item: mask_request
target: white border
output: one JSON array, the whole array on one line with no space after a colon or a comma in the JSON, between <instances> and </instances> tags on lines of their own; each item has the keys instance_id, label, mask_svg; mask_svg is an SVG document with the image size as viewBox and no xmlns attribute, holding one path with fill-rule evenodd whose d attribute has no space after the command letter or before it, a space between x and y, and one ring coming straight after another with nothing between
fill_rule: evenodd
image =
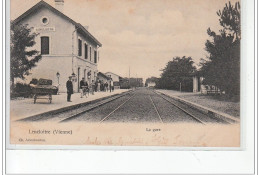
<instances>
[{"instance_id":1,"label":"white border","mask_svg":"<svg viewBox=\"0 0 260 175\"><path fill-rule=\"evenodd\" d=\"M254 94L254 58L254 7L254 0L242 0L242 32L242 36L244 39L242 43L241 80L242 83L241 94L242 99L241 104L241 116L245 116L242 121L242 136L244 151L155 151L127 151L79 150L70 151L66 150L7 150L6 169L8 174L37 173L68 173L72 174L85 173L97 173L101 174L110 173L171 173L178 174L182 173L189 174L223 174L254 174L254 141ZM8 56L8 51L6 51L6 56ZM9 136L9 131L6 132Z\"/></svg>"},{"instance_id":2,"label":"white border","mask_svg":"<svg viewBox=\"0 0 260 175\"><path fill-rule=\"evenodd\" d=\"M1 84L0 89L2 98L1 99L0 104L2 108L1 109L2 116L2 120L0 120L2 128L0 132L2 137L1 142L1 148L2 148L1 152L1 156L2 158L0 162L1 162L1 171L3 175L6 171L6 155L5 148L6 150L5 133L6 129L5 124L5 102L4 104L5 98L3 97L5 93L4 76L5 78L5 69L3 65L5 65L5 59L3 59L0 62L0 66L3 68L1 72L0 70ZM6 17L5 1L2 1L2 3L0 3L0 9L2 9L1 14L0 12L1 23L3 26L1 24L0 32L1 30L1 36L0 34L1 42L0 46L1 48L1 54L2 58L4 58L5 54L5 50L4 46L5 41L4 36L5 38L5 24L4 24Z\"/></svg>"}]
</instances>

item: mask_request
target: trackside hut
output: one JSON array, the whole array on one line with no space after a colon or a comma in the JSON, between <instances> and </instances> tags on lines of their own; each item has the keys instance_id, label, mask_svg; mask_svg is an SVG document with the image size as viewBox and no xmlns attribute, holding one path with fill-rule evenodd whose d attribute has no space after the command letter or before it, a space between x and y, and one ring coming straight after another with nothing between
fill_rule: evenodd
<instances>
[{"instance_id":1,"label":"trackside hut","mask_svg":"<svg viewBox=\"0 0 260 175\"><path fill-rule=\"evenodd\" d=\"M96 79L98 70L97 71L98 57L98 48L103 45L93 36L89 33L87 29L67 16L62 13L64 2L64 0L55 0L55 8L43 1L41 1L28 10L23 14L13 21L16 24L28 24L28 26L33 28L33 31L39 34L35 39L36 45L33 47L42 53L42 59L37 63L37 67L33 68L30 76L26 77L26 81L28 82L33 78L42 78L51 79L54 85L58 83L57 71L60 75L59 80L59 90L62 92L66 92L66 81L70 75L75 74L73 85L75 91L79 91L79 81L84 77L89 82Z\"/></svg>"},{"instance_id":2,"label":"trackside hut","mask_svg":"<svg viewBox=\"0 0 260 175\"><path fill-rule=\"evenodd\" d=\"M203 84L203 82L204 78L202 74L198 71L193 74L193 92L199 92L203 94L207 94L212 93L217 94L221 93L220 89L215 86L211 85L207 85Z\"/></svg>"},{"instance_id":3,"label":"trackside hut","mask_svg":"<svg viewBox=\"0 0 260 175\"><path fill-rule=\"evenodd\" d=\"M152 82L148 82L147 85L149 87L155 87L156 83L151 81Z\"/></svg>"}]
</instances>

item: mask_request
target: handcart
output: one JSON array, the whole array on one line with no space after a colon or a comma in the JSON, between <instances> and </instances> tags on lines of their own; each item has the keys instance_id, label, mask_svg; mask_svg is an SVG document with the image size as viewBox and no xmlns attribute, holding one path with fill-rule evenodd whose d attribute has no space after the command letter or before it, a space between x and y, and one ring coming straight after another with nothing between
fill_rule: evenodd
<instances>
[{"instance_id":1,"label":"handcart","mask_svg":"<svg viewBox=\"0 0 260 175\"><path fill-rule=\"evenodd\" d=\"M33 86L32 85L32 89L34 104L36 103L37 99L48 99L49 103L53 102L52 101L52 95L56 95L58 91L58 89L57 87L52 85L52 80L42 79L40 79L37 85Z\"/></svg>"}]
</instances>

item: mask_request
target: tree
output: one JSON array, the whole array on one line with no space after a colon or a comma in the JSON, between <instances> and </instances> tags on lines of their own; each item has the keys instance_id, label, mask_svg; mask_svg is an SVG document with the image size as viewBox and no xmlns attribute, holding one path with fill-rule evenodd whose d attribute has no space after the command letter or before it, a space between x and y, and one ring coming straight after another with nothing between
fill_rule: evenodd
<instances>
[{"instance_id":1,"label":"tree","mask_svg":"<svg viewBox=\"0 0 260 175\"><path fill-rule=\"evenodd\" d=\"M232 5L230 1L229 3L225 5L224 9L221 12L220 9L217 13L217 14L220 18L219 20L220 24L223 28L223 31L227 33L229 33L236 39L240 40L241 38L241 30L240 15L241 11L240 10L240 3L238 2L235 3L235 6Z\"/></svg>"},{"instance_id":2,"label":"tree","mask_svg":"<svg viewBox=\"0 0 260 175\"><path fill-rule=\"evenodd\" d=\"M143 85L143 79L141 78L130 78L129 81L129 86L132 87L142 87Z\"/></svg>"},{"instance_id":3,"label":"tree","mask_svg":"<svg viewBox=\"0 0 260 175\"><path fill-rule=\"evenodd\" d=\"M183 56L182 58L178 57L173 58L173 60L168 62L166 66L162 71L163 71L156 87L161 88L177 90L188 91L192 91L193 86L192 85L192 76L196 69L196 68L193 64L192 58Z\"/></svg>"},{"instance_id":4,"label":"tree","mask_svg":"<svg viewBox=\"0 0 260 175\"><path fill-rule=\"evenodd\" d=\"M10 47L11 51L10 66L11 73L10 73L12 85L14 84L14 78L19 78L24 79L26 75L29 75L29 71L34 67L35 67L37 62L41 60L41 56L37 50L29 50L29 48L34 46L35 44L35 38L37 35L36 33L32 32L32 28L28 28L28 25L18 24L11 22L11 43Z\"/></svg>"},{"instance_id":5,"label":"tree","mask_svg":"<svg viewBox=\"0 0 260 175\"><path fill-rule=\"evenodd\" d=\"M222 11L218 11L217 14L220 18L219 20L220 24L223 28L219 32L221 34L217 34L209 28L207 31L208 35L213 39L211 40L207 40L205 46L206 46L205 50L209 53L208 60L202 60L200 72L204 78L203 84L212 85L216 86L222 91L223 91L231 97L239 94L240 90L240 41L241 37L240 26L240 7L239 2L235 3L235 7L229 2Z\"/></svg>"}]
</instances>

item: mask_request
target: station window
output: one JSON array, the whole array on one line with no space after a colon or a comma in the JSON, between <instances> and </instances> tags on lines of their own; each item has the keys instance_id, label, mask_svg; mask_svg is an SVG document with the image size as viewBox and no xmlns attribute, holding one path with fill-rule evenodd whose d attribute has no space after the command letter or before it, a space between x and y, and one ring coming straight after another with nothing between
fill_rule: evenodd
<instances>
[{"instance_id":1,"label":"station window","mask_svg":"<svg viewBox=\"0 0 260 175\"><path fill-rule=\"evenodd\" d=\"M82 42L79 38L78 41L78 56L82 56Z\"/></svg>"},{"instance_id":2,"label":"station window","mask_svg":"<svg viewBox=\"0 0 260 175\"><path fill-rule=\"evenodd\" d=\"M88 57L88 46L89 45L85 44L85 59L89 58Z\"/></svg>"},{"instance_id":3,"label":"station window","mask_svg":"<svg viewBox=\"0 0 260 175\"><path fill-rule=\"evenodd\" d=\"M90 46L90 62L91 60L91 53L92 55L91 51L92 53L92 48Z\"/></svg>"},{"instance_id":4,"label":"station window","mask_svg":"<svg viewBox=\"0 0 260 175\"><path fill-rule=\"evenodd\" d=\"M42 20L43 24L47 24L48 23L48 19L47 18L43 18Z\"/></svg>"},{"instance_id":5,"label":"station window","mask_svg":"<svg viewBox=\"0 0 260 175\"><path fill-rule=\"evenodd\" d=\"M94 63L97 63L97 51L94 51Z\"/></svg>"},{"instance_id":6,"label":"station window","mask_svg":"<svg viewBox=\"0 0 260 175\"><path fill-rule=\"evenodd\" d=\"M49 21L48 17L44 16L41 18L41 21L43 25L47 25L49 22Z\"/></svg>"},{"instance_id":7,"label":"station window","mask_svg":"<svg viewBox=\"0 0 260 175\"><path fill-rule=\"evenodd\" d=\"M41 54L44 55L48 55L49 53L49 37L44 36L42 37L41 38Z\"/></svg>"}]
</instances>

